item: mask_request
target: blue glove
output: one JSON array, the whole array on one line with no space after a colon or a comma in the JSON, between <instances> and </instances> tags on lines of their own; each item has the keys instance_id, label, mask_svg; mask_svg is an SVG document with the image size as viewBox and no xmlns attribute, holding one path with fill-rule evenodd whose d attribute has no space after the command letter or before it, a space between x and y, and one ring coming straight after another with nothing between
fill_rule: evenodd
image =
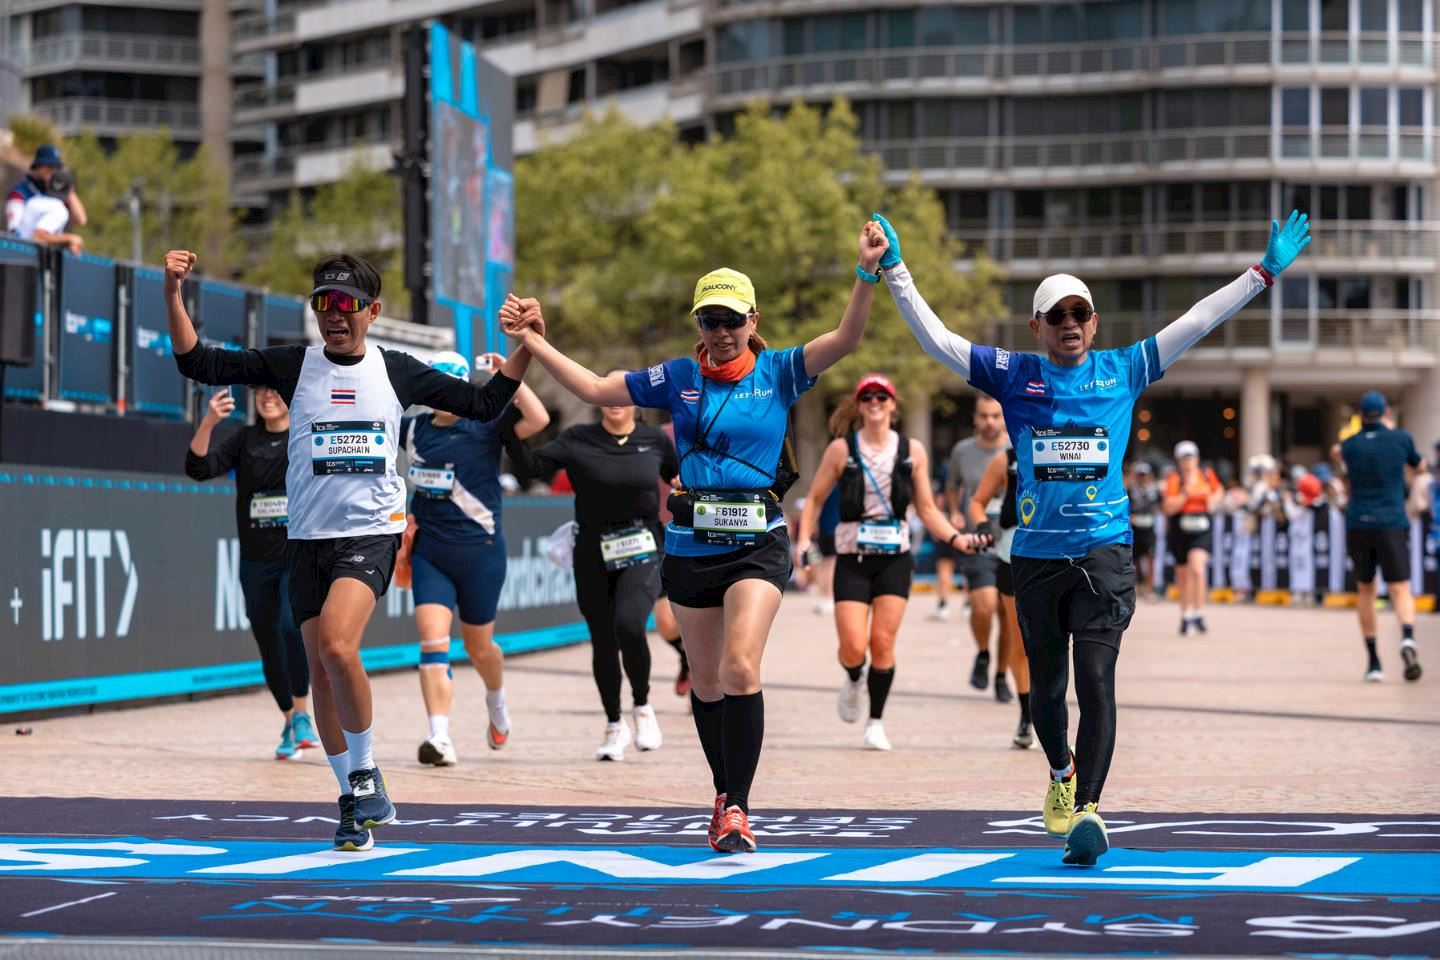
<instances>
[{"instance_id":1,"label":"blue glove","mask_svg":"<svg viewBox=\"0 0 1440 960\"><path fill-rule=\"evenodd\" d=\"M885 217L878 213L873 213L872 217L882 228L889 244L888 248L879 263L881 268L887 269L900 263L902 259L899 239L893 227Z\"/></svg>"},{"instance_id":2,"label":"blue glove","mask_svg":"<svg viewBox=\"0 0 1440 960\"><path fill-rule=\"evenodd\" d=\"M1260 265L1273 276L1277 276L1292 263L1310 242L1308 220L1308 215L1292 210L1282 229L1278 221L1272 220L1272 227L1266 251Z\"/></svg>"}]
</instances>

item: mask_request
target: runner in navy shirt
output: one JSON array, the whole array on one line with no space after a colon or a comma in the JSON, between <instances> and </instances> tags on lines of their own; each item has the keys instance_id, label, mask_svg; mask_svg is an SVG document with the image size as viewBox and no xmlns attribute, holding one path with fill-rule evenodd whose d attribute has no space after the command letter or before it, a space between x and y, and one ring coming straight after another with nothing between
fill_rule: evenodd
<instances>
[{"instance_id":1,"label":"runner in navy shirt","mask_svg":"<svg viewBox=\"0 0 1440 960\"><path fill-rule=\"evenodd\" d=\"M402 420L399 441L409 460L408 476L414 489L407 537L416 624L420 640L420 681L430 732L418 749L418 761L439 767L458 763L448 725L454 690L450 659L453 609L458 608L464 650L485 684L488 714L487 744L497 751L507 744L511 727L503 686L504 654L493 638L500 594L505 580L507 557L501 520L502 498L499 476L503 433L512 430L518 438L530 437L548 425L549 415L534 392L521 383L512 401L520 419L505 416L486 422L462 419L440 410ZM444 351L432 358L429 366L465 382L470 380L469 364L459 353ZM482 357L496 371L504 364L505 357L489 353Z\"/></svg>"},{"instance_id":2,"label":"runner in navy shirt","mask_svg":"<svg viewBox=\"0 0 1440 960\"><path fill-rule=\"evenodd\" d=\"M793 460L784 459L788 410L817 377L858 345L866 324L886 240L877 223L868 222L860 233L858 276L839 326L801 347L771 351L757 333L759 314L753 286L746 275L727 268L709 273L697 283L692 308L699 337L696 356L678 358L627 374L618 371L601 377L562 354L543 339L544 322L538 300L508 298L500 314L503 329L535 354L562 385L587 403L599 406L626 405L667 409L673 417L681 486L671 498L672 518L666 529L662 577L683 634L691 669L694 718L716 790L709 837L713 847L720 852L754 852L756 842L748 824L749 795L763 740L764 711L760 680L761 655L791 571L789 540L779 501L793 479Z\"/></svg>"},{"instance_id":3,"label":"runner in navy shirt","mask_svg":"<svg viewBox=\"0 0 1440 960\"><path fill-rule=\"evenodd\" d=\"M1340 454L1344 464L1350 494L1346 520L1347 550L1356 575L1358 600L1357 611L1369 661L1364 679L1370 683L1384 680L1376 648L1377 624L1375 609L1377 571L1385 577L1392 605L1402 629L1401 653L1407 681L1417 681L1423 673L1413 635L1415 606L1410 587L1410 525L1405 510L1407 487L1423 464L1409 432L1391 428L1384 420L1387 407L1383 394L1370 390L1361 400L1362 429L1341 443Z\"/></svg>"}]
</instances>

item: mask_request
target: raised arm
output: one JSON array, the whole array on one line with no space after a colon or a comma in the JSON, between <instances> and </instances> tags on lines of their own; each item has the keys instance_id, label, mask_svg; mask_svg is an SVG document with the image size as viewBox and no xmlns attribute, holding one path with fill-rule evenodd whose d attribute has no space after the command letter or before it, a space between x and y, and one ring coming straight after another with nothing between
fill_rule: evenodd
<instances>
[{"instance_id":1,"label":"raised arm","mask_svg":"<svg viewBox=\"0 0 1440 960\"><path fill-rule=\"evenodd\" d=\"M163 287L163 293L167 308L169 331L174 354L178 357L190 353L200 343L184 305L182 295L182 284L195 265L197 258L191 251L173 250L166 254Z\"/></svg>"},{"instance_id":2,"label":"raised arm","mask_svg":"<svg viewBox=\"0 0 1440 960\"><path fill-rule=\"evenodd\" d=\"M550 416L539 396L522 381L514 393L513 404L520 416L512 428L516 437L523 440L541 432L550 423ZM496 353L484 354L491 359L493 369L505 369L508 362L503 355ZM514 379L520 379L512 374L506 374Z\"/></svg>"},{"instance_id":3,"label":"raised arm","mask_svg":"<svg viewBox=\"0 0 1440 960\"><path fill-rule=\"evenodd\" d=\"M303 361L305 348L299 345L242 350L206 346L200 342L185 308L181 292L183 282L195 264L196 255L187 251L173 250L166 254L163 290L167 309L169 332L177 367L182 375L197 382L213 385L244 384L269 386L278 389L286 403L290 403Z\"/></svg>"},{"instance_id":4,"label":"raised arm","mask_svg":"<svg viewBox=\"0 0 1440 960\"><path fill-rule=\"evenodd\" d=\"M805 374L813 379L858 347L864 332L873 300L873 285L878 280L877 268L888 247L884 232L874 220L865 222L858 241L859 259L857 275L848 304L836 329L816 337L804 346ZM860 271L876 280L867 279L858 275Z\"/></svg>"},{"instance_id":5,"label":"raised arm","mask_svg":"<svg viewBox=\"0 0 1440 960\"><path fill-rule=\"evenodd\" d=\"M1292 210L1284 226L1273 220L1270 237L1266 252L1260 263L1249 269L1238 278L1193 306L1187 313L1161 330L1155 337L1161 369L1167 369L1182 355L1227 319L1241 309L1263 290L1272 285L1281 272L1290 265L1310 241L1307 215Z\"/></svg>"},{"instance_id":6,"label":"raised arm","mask_svg":"<svg viewBox=\"0 0 1440 960\"><path fill-rule=\"evenodd\" d=\"M399 351L385 350L384 355L388 378L402 407L420 404L465 418L483 421L493 420L500 415L516 393L520 382L508 375L515 360L515 355L483 385L477 385L442 372L423 363L411 355Z\"/></svg>"},{"instance_id":7,"label":"raised arm","mask_svg":"<svg viewBox=\"0 0 1440 960\"><path fill-rule=\"evenodd\" d=\"M969 382L972 344L966 338L948 330L922 297L899 254L900 246L898 236L887 219L877 213L873 219L881 225L889 244L889 252L881 264L887 284L902 316L925 352Z\"/></svg>"},{"instance_id":8,"label":"raised arm","mask_svg":"<svg viewBox=\"0 0 1440 960\"><path fill-rule=\"evenodd\" d=\"M216 427L226 419L235 408L235 401L228 389L216 392L210 399L207 410L186 452L185 471L190 478L199 481L207 480L226 473L233 468L243 442L243 430L233 430L217 444L212 444L212 435Z\"/></svg>"},{"instance_id":9,"label":"raised arm","mask_svg":"<svg viewBox=\"0 0 1440 960\"><path fill-rule=\"evenodd\" d=\"M544 321L539 301L532 298L521 299L510 294L500 309L501 327L507 335L517 338L522 349L528 350L563 387L582 400L595 406L627 406L633 403L623 372L617 371L602 377L562 353L544 338Z\"/></svg>"}]
</instances>

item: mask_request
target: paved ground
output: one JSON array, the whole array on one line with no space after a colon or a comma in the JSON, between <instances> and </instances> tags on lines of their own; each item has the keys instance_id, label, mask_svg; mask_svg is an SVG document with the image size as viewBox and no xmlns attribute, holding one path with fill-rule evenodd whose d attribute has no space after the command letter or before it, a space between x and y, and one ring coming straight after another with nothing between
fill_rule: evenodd
<instances>
[{"instance_id":1,"label":"paved ground","mask_svg":"<svg viewBox=\"0 0 1440 960\"><path fill-rule=\"evenodd\" d=\"M1432 810L1440 775L1432 750L1440 729L1440 617L1422 617L1417 634L1431 674L1416 685L1400 680L1394 621L1385 621L1381 650L1390 677L1382 685L1362 684L1363 652L1350 611L1212 608L1208 637L1179 639L1173 605L1143 606L1121 652L1119 679L1119 744L1103 809L1156 812L1299 812L1417 814ZM1043 798L1042 754L1009 747L1017 711L967 687L973 647L966 624L926 621L933 600L917 596L901 636L898 673L885 724L896 749L887 755L860 750L861 728L837 720L833 626L792 595L781 612L765 662L768 738L752 801L756 808L1030 810ZM472 670L460 668L453 731L463 764L447 771L419 767L413 755L426 726L414 672L376 677L377 756L403 814L405 803L702 807L709 802L708 777L684 703L670 692L676 657L657 640L655 702L667 741L652 755L631 751L622 765L591 761L604 722L588 669L589 648L578 647L515 658L506 682L515 728L509 748L497 754L485 748L482 686ZM290 763L269 759L280 728L267 694L259 691L216 699L38 721L32 736L7 738L7 794L25 796L294 800L333 804L335 785L318 751Z\"/></svg>"}]
</instances>

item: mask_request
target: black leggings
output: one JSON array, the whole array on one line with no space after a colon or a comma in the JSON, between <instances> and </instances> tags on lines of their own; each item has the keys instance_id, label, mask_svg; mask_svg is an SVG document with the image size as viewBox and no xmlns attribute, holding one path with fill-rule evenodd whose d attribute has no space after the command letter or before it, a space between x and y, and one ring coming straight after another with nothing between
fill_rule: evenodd
<instances>
[{"instance_id":1,"label":"black leggings","mask_svg":"<svg viewBox=\"0 0 1440 960\"><path fill-rule=\"evenodd\" d=\"M1076 694L1080 709L1080 721L1075 748L1076 778L1076 807L1098 801L1113 757L1116 734L1115 670L1119 650L1117 633L1076 633L1072 641ZM1034 727L1052 769L1063 769L1069 763L1067 690L1069 678L1066 645L1050 643L1042 645L1026 644L1031 678L1030 712Z\"/></svg>"},{"instance_id":2,"label":"black leggings","mask_svg":"<svg viewBox=\"0 0 1440 960\"><path fill-rule=\"evenodd\" d=\"M651 658L646 635L647 621L660 591L660 573L658 561L606 572L596 543L593 560L583 543L577 543L574 568L577 602L589 628L592 645L592 670L608 721L613 723L621 720L621 663L630 682L635 706L644 706L648 701Z\"/></svg>"},{"instance_id":3,"label":"black leggings","mask_svg":"<svg viewBox=\"0 0 1440 960\"><path fill-rule=\"evenodd\" d=\"M280 710L287 713L294 707L294 698L307 696L309 688L309 669L301 633L294 621L288 597L288 579L285 560L255 561L242 559L240 563L240 581L245 601L246 614L259 649L265 681Z\"/></svg>"}]
</instances>

